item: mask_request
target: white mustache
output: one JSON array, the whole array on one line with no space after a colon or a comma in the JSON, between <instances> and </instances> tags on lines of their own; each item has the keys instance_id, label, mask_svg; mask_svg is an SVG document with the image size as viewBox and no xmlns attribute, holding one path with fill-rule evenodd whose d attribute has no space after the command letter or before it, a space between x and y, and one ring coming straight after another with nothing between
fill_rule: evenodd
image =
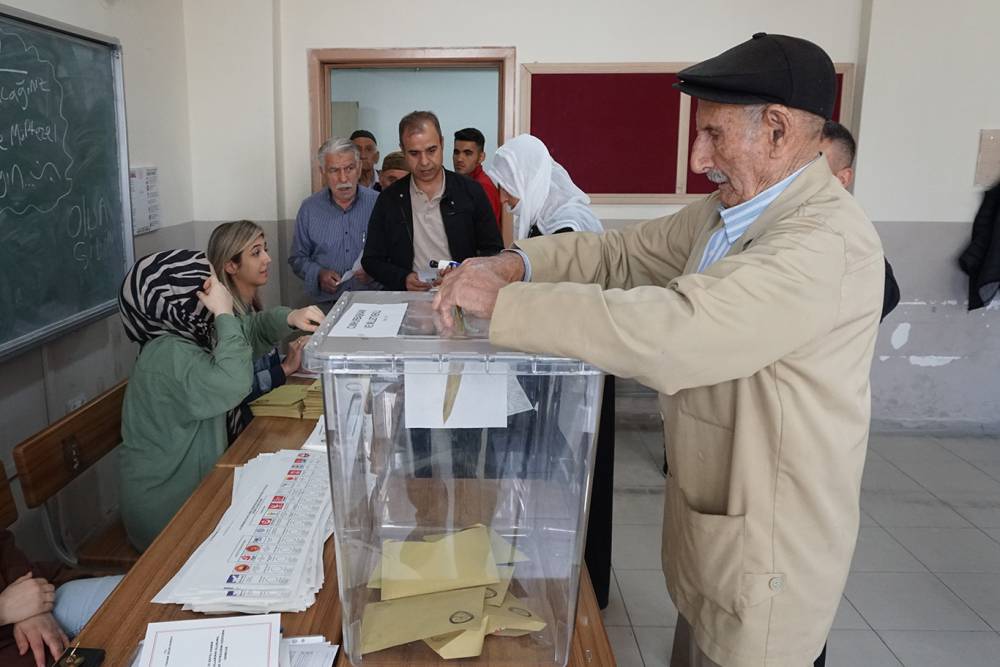
<instances>
[{"instance_id":1,"label":"white mustache","mask_svg":"<svg viewBox=\"0 0 1000 667\"><path fill-rule=\"evenodd\" d=\"M728 177L724 173L717 169L711 169L706 173L706 177L713 183L718 185L728 182Z\"/></svg>"},{"instance_id":2,"label":"white mustache","mask_svg":"<svg viewBox=\"0 0 1000 667\"><path fill-rule=\"evenodd\" d=\"M338 191L347 191L351 190L356 186L354 186L350 184L338 184L335 189Z\"/></svg>"}]
</instances>

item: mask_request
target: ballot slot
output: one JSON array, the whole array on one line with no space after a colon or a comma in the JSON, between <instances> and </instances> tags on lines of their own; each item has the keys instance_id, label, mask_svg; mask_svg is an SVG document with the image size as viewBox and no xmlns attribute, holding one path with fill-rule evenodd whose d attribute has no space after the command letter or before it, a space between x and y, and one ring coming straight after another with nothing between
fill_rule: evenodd
<instances>
[{"instance_id":1,"label":"ballot slot","mask_svg":"<svg viewBox=\"0 0 1000 667\"><path fill-rule=\"evenodd\" d=\"M444 658L501 666L566 665L573 632L602 382L601 372L575 360L522 354L494 348L488 341L488 322L466 318L467 329L460 338L450 338L431 306L432 295L382 292L343 296L306 349L306 367L322 375L330 476L345 652L355 666L435 663ZM351 310L353 298L371 305L407 305L397 337L373 339L331 334L339 317ZM467 414L451 422L464 403L482 403L473 412L491 415L481 424ZM441 398L428 399L414 390L451 393L454 399L450 418ZM407 421L418 399L420 411L435 410L434 419Z\"/></svg>"}]
</instances>

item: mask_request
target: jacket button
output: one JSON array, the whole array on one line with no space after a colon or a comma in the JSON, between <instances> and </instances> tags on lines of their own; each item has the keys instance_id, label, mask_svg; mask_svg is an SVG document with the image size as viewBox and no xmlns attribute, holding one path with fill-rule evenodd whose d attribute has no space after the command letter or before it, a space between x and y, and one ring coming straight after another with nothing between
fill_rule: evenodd
<instances>
[{"instance_id":1,"label":"jacket button","mask_svg":"<svg viewBox=\"0 0 1000 667\"><path fill-rule=\"evenodd\" d=\"M784 585L783 577L772 577L769 582L769 586L772 591L778 592L782 590Z\"/></svg>"}]
</instances>

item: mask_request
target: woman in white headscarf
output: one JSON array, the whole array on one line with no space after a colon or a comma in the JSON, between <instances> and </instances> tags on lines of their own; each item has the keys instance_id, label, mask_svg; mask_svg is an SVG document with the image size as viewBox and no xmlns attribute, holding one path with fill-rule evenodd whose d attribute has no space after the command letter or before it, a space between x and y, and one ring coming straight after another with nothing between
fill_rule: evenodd
<instances>
[{"instance_id":1,"label":"woman in white headscarf","mask_svg":"<svg viewBox=\"0 0 1000 667\"><path fill-rule=\"evenodd\" d=\"M543 142L532 135L522 134L508 141L497 150L490 164L483 167L488 176L500 187L501 202L505 204L515 217L514 240L569 231L603 232L603 227L590 208L590 198L574 184L566 170L552 158Z\"/></svg>"}]
</instances>

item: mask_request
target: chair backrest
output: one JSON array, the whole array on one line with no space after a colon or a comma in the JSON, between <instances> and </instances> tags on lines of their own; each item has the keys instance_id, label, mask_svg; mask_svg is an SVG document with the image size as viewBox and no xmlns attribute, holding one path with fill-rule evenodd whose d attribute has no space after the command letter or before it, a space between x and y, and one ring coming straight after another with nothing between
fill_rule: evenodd
<instances>
[{"instance_id":1,"label":"chair backrest","mask_svg":"<svg viewBox=\"0 0 1000 667\"><path fill-rule=\"evenodd\" d=\"M4 466L0 462L0 530L7 528L16 521L18 514L11 488Z\"/></svg>"},{"instance_id":2,"label":"chair backrest","mask_svg":"<svg viewBox=\"0 0 1000 667\"><path fill-rule=\"evenodd\" d=\"M24 498L28 507L37 507L54 495L120 443L121 414L126 381L122 382L15 447L13 454Z\"/></svg>"}]
</instances>

